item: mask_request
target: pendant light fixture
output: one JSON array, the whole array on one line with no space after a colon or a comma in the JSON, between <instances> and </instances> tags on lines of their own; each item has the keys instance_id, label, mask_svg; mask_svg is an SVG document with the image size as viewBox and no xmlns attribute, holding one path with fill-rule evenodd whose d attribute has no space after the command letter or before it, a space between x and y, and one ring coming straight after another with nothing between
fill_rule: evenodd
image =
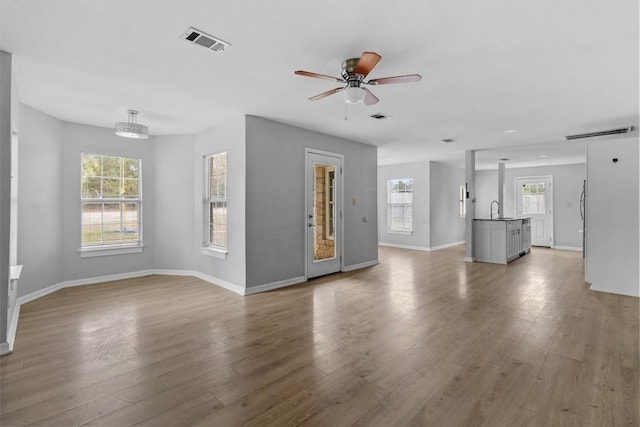
<instances>
[{"instance_id":1,"label":"pendant light fixture","mask_svg":"<svg viewBox=\"0 0 640 427\"><path fill-rule=\"evenodd\" d=\"M142 139L146 139L149 137L148 132L148 127L137 123L137 119L138 111L134 110L127 110L128 118L128 122L116 122L115 127L115 131L116 135L127 138Z\"/></svg>"}]
</instances>

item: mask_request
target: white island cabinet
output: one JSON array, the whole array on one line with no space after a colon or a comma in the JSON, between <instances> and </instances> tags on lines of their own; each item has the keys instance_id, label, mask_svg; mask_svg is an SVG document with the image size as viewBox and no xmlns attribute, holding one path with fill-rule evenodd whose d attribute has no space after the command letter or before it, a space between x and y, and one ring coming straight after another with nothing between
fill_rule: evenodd
<instances>
[{"instance_id":1,"label":"white island cabinet","mask_svg":"<svg viewBox=\"0 0 640 427\"><path fill-rule=\"evenodd\" d=\"M474 220L474 258L476 261L502 264L505 264L530 252L530 222L529 218L502 218L498 219L478 219Z\"/></svg>"}]
</instances>

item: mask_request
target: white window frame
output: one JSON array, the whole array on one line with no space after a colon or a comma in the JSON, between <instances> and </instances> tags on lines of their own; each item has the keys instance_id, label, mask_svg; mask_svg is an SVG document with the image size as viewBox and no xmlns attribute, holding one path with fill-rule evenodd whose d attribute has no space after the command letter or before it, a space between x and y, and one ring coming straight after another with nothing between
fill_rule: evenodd
<instances>
[{"instance_id":1,"label":"white window frame","mask_svg":"<svg viewBox=\"0 0 640 427\"><path fill-rule=\"evenodd\" d=\"M466 216L466 184L461 184L459 190L459 212L460 218L465 218Z\"/></svg>"},{"instance_id":2,"label":"white window frame","mask_svg":"<svg viewBox=\"0 0 640 427\"><path fill-rule=\"evenodd\" d=\"M409 235L413 233L413 201L412 203L413 195L413 178L395 178L387 180L387 232L395 234L405 234ZM410 204L406 202L402 203L392 203L391 199L391 195L397 193L392 193L392 188L395 182L399 182L400 181L409 181L411 188L411 193L412 195ZM404 207L405 216L405 221L406 223L407 208L411 208L411 220L409 226L401 227L393 227L392 212L394 207Z\"/></svg>"},{"instance_id":3,"label":"white window frame","mask_svg":"<svg viewBox=\"0 0 640 427\"><path fill-rule=\"evenodd\" d=\"M80 247L79 251L81 258L95 257L111 255L118 255L142 252L144 246L143 241L143 204L142 189L143 185L142 170L142 161L140 158L103 154L82 152L80 158ZM126 159L138 160L138 171L137 184L138 192L137 197L105 197L91 198L83 197L82 181L84 177L83 159L85 155L116 158L121 160ZM105 239L95 243L84 243L82 239L83 227L82 217L84 204L101 204L104 213L104 204L109 203L132 203L137 204L137 216L138 238L134 241L120 241L112 242ZM104 176L104 171L101 171L100 179L102 187L104 179L109 177ZM120 179L125 179L122 175ZM104 226L104 222L100 223Z\"/></svg>"},{"instance_id":4,"label":"white window frame","mask_svg":"<svg viewBox=\"0 0 640 427\"><path fill-rule=\"evenodd\" d=\"M201 253L205 255L223 259L226 259L228 252L228 165L229 157L227 151L224 151L203 156L205 177L203 211L203 245ZM224 203L224 207L227 209L225 221L225 245L215 244L211 238L211 227L213 224L210 215L210 207L212 203ZM217 156L225 156L226 162L226 170L224 174L217 174L224 177L224 197L211 197L210 187L211 183L212 171L210 167L210 159Z\"/></svg>"}]
</instances>

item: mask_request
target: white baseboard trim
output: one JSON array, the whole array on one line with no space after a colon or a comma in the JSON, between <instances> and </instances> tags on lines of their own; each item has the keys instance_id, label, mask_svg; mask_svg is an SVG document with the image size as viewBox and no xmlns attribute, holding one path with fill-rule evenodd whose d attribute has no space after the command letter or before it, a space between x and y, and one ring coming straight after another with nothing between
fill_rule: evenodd
<instances>
[{"instance_id":1,"label":"white baseboard trim","mask_svg":"<svg viewBox=\"0 0 640 427\"><path fill-rule=\"evenodd\" d=\"M245 293L245 288L239 285L231 283L213 276L208 275L197 271L193 271L191 275L205 281L233 292L244 297Z\"/></svg>"},{"instance_id":2,"label":"white baseboard trim","mask_svg":"<svg viewBox=\"0 0 640 427\"><path fill-rule=\"evenodd\" d=\"M465 243L465 241L457 241L459 242L454 242L433 247L427 247L407 245L390 243L378 242L378 246L382 246L406 249L424 251L435 251L451 247L460 245Z\"/></svg>"},{"instance_id":3,"label":"white baseboard trim","mask_svg":"<svg viewBox=\"0 0 640 427\"><path fill-rule=\"evenodd\" d=\"M375 260L369 261L357 264L346 266L343 267L342 271L344 272L348 272L368 267L374 266L379 264L379 260Z\"/></svg>"},{"instance_id":4,"label":"white baseboard trim","mask_svg":"<svg viewBox=\"0 0 640 427\"><path fill-rule=\"evenodd\" d=\"M431 249L427 247L416 246L399 244L389 243L378 242L378 245L381 246L397 248L414 250L425 251L430 251Z\"/></svg>"},{"instance_id":5,"label":"white baseboard trim","mask_svg":"<svg viewBox=\"0 0 640 427\"><path fill-rule=\"evenodd\" d=\"M47 295L64 288L71 287L89 285L119 280L148 276L154 274L154 270L143 270L141 271L115 274L111 275L99 276L88 278L66 281L55 284L48 287L17 298L16 307Z\"/></svg>"},{"instance_id":6,"label":"white baseboard trim","mask_svg":"<svg viewBox=\"0 0 640 427\"><path fill-rule=\"evenodd\" d=\"M161 269L154 269L153 272L154 275L178 276L195 276L195 271L187 270L181 270Z\"/></svg>"},{"instance_id":7,"label":"white baseboard trim","mask_svg":"<svg viewBox=\"0 0 640 427\"><path fill-rule=\"evenodd\" d=\"M3 342L5 343L0 343L0 356L8 354L12 352L12 348L10 348L10 346L8 342Z\"/></svg>"},{"instance_id":8,"label":"white baseboard trim","mask_svg":"<svg viewBox=\"0 0 640 427\"><path fill-rule=\"evenodd\" d=\"M466 262L475 262L475 259L472 257L465 257L462 259Z\"/></svg>"},{"instance_id":9,"label":"white baseboard trim","mask_svg":"<svg viewBox=\"0 0 640 427\"><path fill-rule=\"evenodd\" d=\"M305 282L307 280L303 275L298 277L292 278L260 285L254 287L250 287L245 289L244 295L250 295L277 289Z\"/></svg>"},{"instance_id":10,"label":"white baseboard trim","mask_svg":"<svg viewBox=\"0 0 640 427\"><path fill-rule=\"evenodd\" d=\"M606 289L600 289L592 284L591 283L590 288L592 291L617 294L626 296L635 297L637 298L640 297L640 290L639 288L638 293L632 293L625 290L611 289L610 288Z\"/></svg>"},{"instance_id":11,"label":"white baseboard trim","mask_svg":"<svg viewBox=\"0 0 640 427\"><path fill-rule=\"evenodd\" d=\"M9 352L12 352L15 341L15 339L20 310L20 302L16 301L13 311L12 317L8 325L7 336L7 341L9 348ZM0 355L6 353L0 353Z\"/></svg>"},{"instance_id":12,"label":"white baseboard trim","mask_svg":"<svg viewBox=\"0 0 640 427\"><path fill-rule=\"evenodd\" d=\"M431 251L435 251L451 247L458 246L466 243L464 242L466 241L457 241L459 242L454 242L437 246L433 247L430 248Z\"/></svg>"},{"instance_id":13,"label":"white baseboard trim","mask_svg":"<svg viewBox=\"0 0 640 427\"><path fill-rule=\"evenodd\" d=\"M582 247L578 247L562 246L553 246L553 249L564 250L573 251L577 251L582 252Z\"/></svg>"}]
</instances>

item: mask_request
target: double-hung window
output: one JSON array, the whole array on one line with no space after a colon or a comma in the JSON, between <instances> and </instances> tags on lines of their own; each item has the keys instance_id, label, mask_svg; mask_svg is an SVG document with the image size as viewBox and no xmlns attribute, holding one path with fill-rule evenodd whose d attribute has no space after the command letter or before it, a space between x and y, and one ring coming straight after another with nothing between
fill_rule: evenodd
<instances>
[{"instance_id":1,"label":"double-hung window","mask_svg":"<svg viewBox=\"0 0 640 427\"><path fill-rule=\"evenodd\" d=\"M227 247L227 152L220 153L209 155L205 157L206 178L205 201L206 223L205 246L213 250L226 253Z\"/></svg>"},{"instance_id":2,"label":"double-hung window","mask_svg":"<svg viewBox=\"0 0 640 427\"><path fill-rule=\"evenodd\" d=\"M142 248L142 206L141 159L85 153L81 153L81 252L90 252L103 249Z\"/></svg>"},{"instance_id":3,"label":"double-hung window","mask_svg":"<svg viewBox=\"0 0 640 427\"><path fill-rule=\"evenodd\" d=\"M402 179L390 179L387 183L387 227L388 231L400 233L410 233L413 231L412 224L412 186L413 178L404 178Z\"/></svg>"}]
</instances>

